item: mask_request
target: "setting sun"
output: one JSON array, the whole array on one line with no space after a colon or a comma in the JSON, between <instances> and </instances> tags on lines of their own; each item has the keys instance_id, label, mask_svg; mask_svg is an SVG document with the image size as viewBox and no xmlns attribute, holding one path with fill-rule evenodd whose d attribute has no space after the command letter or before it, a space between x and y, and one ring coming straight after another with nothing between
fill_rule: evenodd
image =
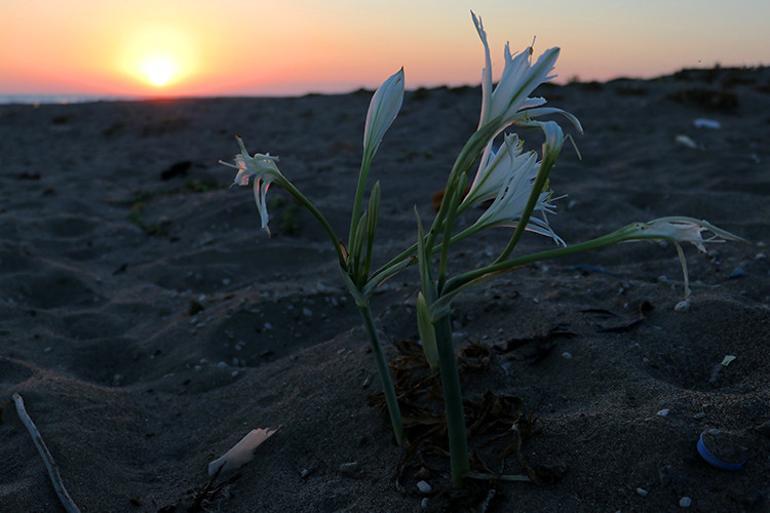
<instances>
[{"instance_id":1,"label":"setting sun","mask_svg":"<svg viewBox=\"0 0 770 513\"><path fill-rule=\"evenodd\" d=\"M143 84L145 88L164 89L171 93L178 85L187 83L199 70L198 46L191 30L180 25L162 24L147 24L145 25L136 25L122 34L122 49L116 56L116 63L124 73L134 81Z\"/></svg>"},{"instance_id":2,"label":"setting sun","mask_svg":"<svg viewBox=\"0 0 770 513\"><path fill-rule=\"evenodd\" d=\"M178 65L172 57L165 55L153 55L146 58L140 63L140 73L144 79L150 84L157 87L164 87L174 80L179 71Z\"/></svg>"}]
</instances>

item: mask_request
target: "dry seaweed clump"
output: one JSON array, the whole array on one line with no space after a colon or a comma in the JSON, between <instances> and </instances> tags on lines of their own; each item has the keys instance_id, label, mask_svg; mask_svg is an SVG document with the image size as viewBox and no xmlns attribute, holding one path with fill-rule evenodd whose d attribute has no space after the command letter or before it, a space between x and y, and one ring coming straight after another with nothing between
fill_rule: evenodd
<instances>
[{"instance_id":1,"label":"dry seaweed clump","mask_svg":"<svg viewBox=\"0 0 770 513\"><path fill-rule=\"evenodd\" d=\"M537 416L527 409L522 398L493 390L489 385L500 368L500 353L508 351L504 348L494 348L478 343L467 344L458 354L458 363L461 380L467 387L484 389L475 396L464 400L471 464L470 478L461 489L454 487L447 471L449 464L448 439L440 377L427 363L421 345L416 340L403 340L396 343L397 354L390 364L396 390L402 410L405 434L408 441L395 474L396 487L404 494L431 497L431 510L462 511L478 511L482 505L490 506L500 483L514 481L529 482L540 485L548 485L559 481L568 468L564 463L530 462L524 455L523 448L526 442L540 433L542 427ZM370 405L386 412L383 392L369 395ZM420 491L419 482L430 483L431 491L427 494Z\"/></svg>"}]
</instances>

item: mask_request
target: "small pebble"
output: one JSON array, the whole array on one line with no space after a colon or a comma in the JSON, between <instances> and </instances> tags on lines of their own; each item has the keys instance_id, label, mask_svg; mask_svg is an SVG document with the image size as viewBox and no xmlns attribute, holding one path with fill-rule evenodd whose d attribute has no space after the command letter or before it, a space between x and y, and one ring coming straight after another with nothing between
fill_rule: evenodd
<instances>
[{"instance_id":1,"label":"small pebble","mask_svg":"<svg viewBox=\"0 0 770 513\"><path fill-rule=\"evenodd\" d=\"M747 273L746 273L745 269L741 266L738 266L732 271L728 277L730 279L736 279L740 278L745 277Z\"/></svg>"},{"instance_id":2,"label":"small pebble","mask_svg":"<svg viewBox=\"0 0 770 513\"><path fill-rule=\"evenodd\" d=\"M222 280L222 284L225 286L229 285L231 282L230 278L223 278Z\"/></svg>"},{"instance_id":3,"label":"small pebble","mask_svg":"<svg viewBox=\"0 0 770 513\"><path fill-rule=\"evenodd\" d=\"M683 508L689 508L692 504L692 500L690 497L684 496L686 497L682 497L679 501L679 506Z\"/></svg>"},{"instance_id":4,"label":"small pebble","mask_svg":"<svg viewBox=\"0 0 770 513\"><path fill-rule=\"evenodd\" d=\"M263 329L267 331L270 330L274 329L273 328L272 324L269 322L265 322L263 326Z\"/></svg>"},{"instance_id":5,"label":"small pebble","mask_svg":"<svg viewBox=\"0 0 770 513\"><path fill-rule=\"evenodd\" d=\"M674 310L677 312L684 312L688 311L690 307L690 303L689 300L682 300L675 305Z\"/></svg>"},{"instance_id":6,"label":"small pebble","mask_svg":"<svg viewBox=\"0 0 770 513\"><path fill-rule=\"evenodd\" d=\"M223 361L220 361L216 364L217 368L218 368L222 369L227 368L227 364Z\"/></svg>"},{"instance_id":7,"label":"small pebble","mask_svg":"<svg viewBox=\"0 0 770 513\"><path fill-rule=\"evenodd\" d=\"M419 481L418 481L416 485L420 493L425 494L429 494L432 490L432 486L427 482L423 480Z\"/></svg>"},{"instance_id":8,"label":"small pebble","mask_svg":"<svg viewBox=\"0 0 770 513\"><path fill-rule=\"evenodd\" d=\"M569 352L564 351L561 355L564 359L572 359L573 357L573 355Z\"/></svg>"},{"instance_id":9,"label":"small pebble","mask_svg":"<svg viewBox=\"0 0 770 513\"><path fill-rule=\"evenodd\" d=\"M422 498L420 502L420 505L421 509L426 510L428 507L429 503L429 499L427 498Z\"/></svg>"},{"instance_id":10,"label":"small pebble","mask_svg":"<svg viewBox=\"0 0 770 513\"><path fill-rule=\"evenodd\" d=\"M758 260L763 260L767 259L767 254L764 252L760 252L755 255L755 259Z\"/></svg>"},{"instance_id":11,"label":"small pebble","mask_svg":"<svg viewBox=\"0 0 770 513\"><path fill-rule=\"evenodd\" d=\"M302 310L302 314L306 317L312 317L313 313L312 310L306 307L305 306Z\"/></svg>"},{"instance_id":12,"label":"small pebble","mask_svg":"<svg viewBox=\"0 0 770 513\"><path fill-rule=\"evenodd\" d=\"M657 412L657 416L663 417L667 417L669 414L671 409L665 408L663 409L662 409Z\"/></svg>"},{"instance_id":13,"label":"small pebble","mask_svg":"<svg viewBox=\"0 0 770 513\"><path fill-rule=\"evenodd\" d=\"M637 488L636 491L637 494L642 497L646 497L648 495L648 491L642 488Z\"/></svg>"}]
</instances>

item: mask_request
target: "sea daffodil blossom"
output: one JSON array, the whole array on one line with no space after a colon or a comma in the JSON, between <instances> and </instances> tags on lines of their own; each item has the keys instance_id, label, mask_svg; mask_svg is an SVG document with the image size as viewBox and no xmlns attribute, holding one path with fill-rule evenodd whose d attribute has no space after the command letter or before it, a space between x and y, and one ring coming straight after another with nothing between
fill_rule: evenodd
<instances>
[{"instance_id":1,"label":"sea daffodil blossom","mask_svg":"<svg viewBox=\"0 0 770 513\"><path fill-rule=\"evenodd\" d=\"M465 231L471 233L488 227L497 226L516 227L523 217L527 217L525 230L552 238L559 245L565 245L564 241L550 228L546 214L555 212L551 191L540 191L530 213L526 210L535 187L541 182L545 184L549 172L560 152L564 141L563 131L556 122L530 122L543 129L546 137L541 161L537 161L537 154L533 151L522 153L522 145L513 136L506 136L504 146L490 160L488 166L477 174L474 184L481 184L474 190L473 184L467 198L475 202L483 201L491 197L491 192L495 190L493 202L472 226ZM496 160L504 151L504 160ZM533 215L540 214L540 218Z\"/></svg>"},{"instance_id":2,"label":"sea daffodil blossom","mask_svg":"<svg viewBox=\"0 0 770 513\"><path fill-rule=\"evenodd\" d=\"M528 97L538 86L557 77L552 73L560 51L557 47L546 50L533 65L531 59L534 49L530 46L515 55L511 54L509 43L505 44L504 55L505 63L503 72L497 85L493 90L491 57L487 36L483 26L482 19L471 12L473 21L484 48L485 58L485 66L482 71L482 104L479 124L479 128L490 122L499 123L499 131L521 119L534 116L535 111L530 111L529 115L522 113L525 109L540 107L547 102L543 97ZM567 116L580 129L579 121L571 115ZM543 112L539 115L558 112L564 113L559 109L551 109L551 112Z\"/></svg>"},{"instance_id":3,"label":"sea daffodil blossom","mask_svg":"<svg viewBox=\"0 0 770 513\"><path fill-rule=\"evenodd\" d=\"M516 174L509 177L507 181L500 189L491 205L479 218L469 230L473 232L490 227L516 227L520 221L533 188L534 182L542 162L537 162L534 154L530 154L524 164L518 168ZM552 201L552 193L549 191L540 193L532 214L539 214L543 217L531 216L526 227L528 231L552 238L559 245L565 246L564 241L553 231L548 222L546 214L555 212L555 207Z\"/></svg>"},{"instance_id":4,"label":"sea daffodil blossom","mask_svg":"<svg viewBox=\"0 0 770 513\"><path fill-rule=\"evenodd\" d=\"M729 240L736 241L743 241L745 240L704 220L681 216L659 218L646 223L638 223L630 235L629 240L642 240L646 239L667 240L674 243L682 269L684 282L685 298L690 297L689 277L685 255L680 243L685 242L693 244L700 251L706 253L705 243L723 243ZM703 233L712 233L707 238L703 239Z\"/></svg>"},{"instance_id":5,"label":"sea daffodil blossom","mask_svg":"<svg viewBox=\"0 0 770 513\"><path fill-rule=\"evenodd\" d=\"M500 189L507 183L511 176L516 175L522 166L527 165L533 152L522 153L523 143L516 134L506 134L503 143L496 152L491 149L483 154L475 177L460 207L460 211L470 205L476 205L485 201L495 198Z\"/></svg>"},{"instance_id":6,"label":"sea daffodil blossom","mask_svg":"<svg viewBox=\"0 0 770 513\"><path fill-rule=\"evenodd\" d=\"M745 240L704 220L681 216L659 218L649 222L639 224L634 235L638 235L638 239L662 239L674 242L687 242L693 244L700 252L706 252L705 243L723 243L729 240L736 241L743 241ZM704 239L702 234L711 232L711 235Z\"/></svg>"},{"instance_id":7,"label":"sea daffodil blossom","mask_svg":"<svg viewBox=\"0 0 770 513\"><path fill-rule=\"evenodd\" d=\"M279 158L268 154L261 154L257 153L252 156L247 151L241 138L236 137L242 152L234 156L234 164L222 161L220 163L237 170L232 186L247 186L252 183L255 200L261 220L261 228L269 234L269 213L267 207L266 196L272 182L278 180L283 180L284 178L276 164Z\"/></svg>"}]
</instances>

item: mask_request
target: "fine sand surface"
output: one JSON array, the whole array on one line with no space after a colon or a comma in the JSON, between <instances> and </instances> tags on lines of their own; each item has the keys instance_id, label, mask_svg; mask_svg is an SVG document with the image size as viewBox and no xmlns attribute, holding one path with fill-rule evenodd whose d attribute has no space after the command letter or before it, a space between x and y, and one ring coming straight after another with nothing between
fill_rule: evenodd
<instances>
[{"instance_id":1,"label":"fine sand surface","mask_svg":"<svg viewBox=\"0 0 770 513\"><path fill-rule=\"evenodd\" d=\"M83 512L186 512L197 490L207 482L206 466L253 428L282 426L235 479L212 494L206 510L234 513L279 512L417 512L421 506L414 475L404 476L405 491L396 490L393 478L402 455L391 439L385 415L367 401L379 388L373 359L355 309L340 283L333 253L314 221L276 188L270 191L273 238L263 235L250 189L227 190L233 171L216 163L238 151L232 134L240 134L252 150L281 156L280 167L327 215L340 234L345 232L360 157L362 129L370 93L278 99L215 99L0 107L0 513L28 513L60 511L43 465L9 398L19 392L58 463L68 490ZM488 389L520 397L541 431L523 444L523 453L531 463L568 467L555 484L500 484L489 512L675 512L682 497L691 497L690 512L768 511L770 480L770 263L764 243L770 243L770 73L766 70L711 70L646 81L625 80L544 87L539 93L581 118L587 133L577 138L584 160L567 147L551 178L556 194L565 194L552 225L571 244L635 221L677 214L705 218L751 241L712 246L709 256L687 247L694 296L688 312L673 311L682 296L681 274L673 246L635 243L529 267L460 296L454 312L458 348L471 341L493 346L486 371L465 386L470 400ZM439 89L410 92L376 159L374 176L382 181L380 261L414 240L413 204L429 220L432 194L440 190L452 161L478 121L479 88ZM385 285L373 305L391 356L394 342L415 338L415 274L410 270ZM700 432L710 427L733 431L751 451L745 470L732 473L709 467L694 450ZM498 229L458 249L450 265L455 272L492 259L510 233ZM438 494L446 488L447 477L439 467L422 473ZM551 247L548 240L529 234L519 251ZM695 129L692 121L703 116L721 121L721 130ZM446 503L444 495L430 499L428 508L438 512ZM676 135L689 135L698 149L675 143ZM718 367L727 354L737 357L728 367ZM639 317L639 304L655 307ZM538 133L523 133L536 146ZM521 471L511 460L507 472Z\"/></svg>"}]
</instances>

